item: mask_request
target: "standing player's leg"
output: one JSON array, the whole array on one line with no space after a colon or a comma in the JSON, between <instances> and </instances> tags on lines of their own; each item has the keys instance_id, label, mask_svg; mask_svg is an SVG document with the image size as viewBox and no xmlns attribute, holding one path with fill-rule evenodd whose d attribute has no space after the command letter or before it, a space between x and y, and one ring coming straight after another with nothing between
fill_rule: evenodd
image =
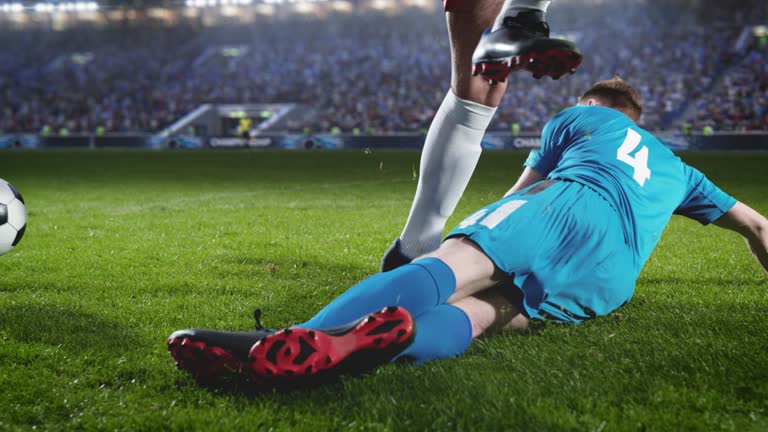
<instances>
[{"instance_id":1,"label":"standing player's leg","mask_svg":"<svg viewBox=\"0 0 768 432\"><path fill-rule=\"evenodd\" d=\"M550 1L534 0L506 0L489 34L484 35L474 54L475 73L494 81L503 81L509 73L518 70L528 70L537 79L547 75L557 80L568 72L573 73L582 61L581 51L572 42L561 39L550 38L550 30L545 17Z\"/></svg>"},{"instance_id":2,"label":"standing player's leg","mask_svg":"<svg viewBox=\"0 0 768 432\"><path fill-rule=\"evenodd\" d=\"M446 0L447 23L450 40L452 64L451 88L443 101L434 118L427 135L420 163L420 176L413 204L402 234L382 259L382 271L388 271L438 248L447 219L452 214L474 171L481 153L481 140L506 90L506 85L491 85L486 79L472 76L472 55L485 28L490 27L500 10L502 0Z\"/></svg>"}]
</instances>

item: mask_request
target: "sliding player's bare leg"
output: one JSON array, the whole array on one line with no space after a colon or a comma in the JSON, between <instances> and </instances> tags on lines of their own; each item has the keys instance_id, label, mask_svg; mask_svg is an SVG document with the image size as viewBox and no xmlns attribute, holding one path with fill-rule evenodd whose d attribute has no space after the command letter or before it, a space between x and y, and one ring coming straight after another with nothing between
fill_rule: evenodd
<instances>
[{"instance_id":1,"label":"sliding player's bare leg","mask_svg":"<svg viewBox=\"0 0 768 432\"><path fill-rule=\"evenodd\" d=\"M517 288L497 286L452 303L452 305L462 310L469 318L472 324L472 338L489 335L502 330L527 330L530 321L522 312L522 304L510 301L510 293L503 291Z\"/></svg>"},{"instance_id":2,"label":"sliding player's bare leg","mask_svg":"<svg viewBox=\"0 0 768 432\"><path fill-rule=\"evenodd\" d=\"M449 238L441 245L439 249L420 258L435 258L446 264L452 271L457 285L446 303L453 304L462 299L491 288L507 279L507 275L500 271L482 249L473 242L463 237Z\"/></svg>"},{"instance_id":3,"label":"sliding player's bare leg","mask_svg":"<svg viewBox=\"0 0 768 432\"><path fill-rule=\"evenodd\" d=\"M468 349L473 338L489 334L498 329L523 329L528 327L528 318L522 314L522 293L517 291L509 277L498 270L487 256L472 242L464 238L453 238L448 240L436 251L428 256L427 259L438 259L449 267L455 276L456 289L448 303L435 306L415 316L417 331L414 341L402 354L401 358L409 358L420 364L433 360L460 356Z\"/></svg>"},{"instance_id":4,"label":"sliding player's bare leg","mask_svg":"<svg viewBox=\"0 0 768 432\"><path fill-rule=\"evenodd\" d=\"M459 308L451 304L490 288L507 279L477 245L464 238L453 238L448 240L435 252L390 272L376 274L352 287L308 321L278 332L262 329L255 332L223 332L211 330L185 330L173 333L168 341L168 347L178 365L203 382L229 378L243 372L256 382L272 384L291 383L309 383L319 378L332 377L351 372L364 372L393 359L402 352L420 362L459 355L467 349L472 338L472 318ZM484 304L470 304L469 310L473 311ZM417 326L422 337L415 338ZM480 294L479 299L489 298Z\"/></svg>"}]
</instances>

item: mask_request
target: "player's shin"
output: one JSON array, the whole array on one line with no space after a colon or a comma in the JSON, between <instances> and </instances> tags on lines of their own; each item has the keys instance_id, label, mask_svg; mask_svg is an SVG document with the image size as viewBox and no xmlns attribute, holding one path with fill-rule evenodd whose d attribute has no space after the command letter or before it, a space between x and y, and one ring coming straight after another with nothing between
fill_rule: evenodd
<instances>
[{"instance_id":1,"label":"player's shin","mask_svg":"<svg viewBox=\"0 0 768 432\"><path fill-rule=\"evenodd\" d=\"M310 320L295 327L303 328L320 329L340 326L388 306L401 306L414 316L446 302L456 289L456 279L452 269L441 260L434 258L426 258L385 273L379 273L355 285L329 304Z\"/></svg>"},{"instance_id":2,"label":"player's shin","mask_svg":"<svg viewBox=\"0 0 768 432\"><path fill-rule=\"evenodd\" d=\"M495 108L460 99L450 90L434 118L426 138L420 164L420 174L415 198L407 221L401 236L401 252L410 258L414 258L432 251L438 248L446 222L455 209L474 171L482 151L481 144L482 138L496 110Z\"/></svg>"},{"instance_id":3,"label":"player's shin","mask_svg":"<svg viewBox=\"0 0 768 432\"><path fill-rule=\"evenodd\" d=\"M414 342L397 358L402 359L409 359L421 364L431 360L455 357L464 353L469 347L473 338L472 325L466 313L457 307L450 305L440 305L420 315L415 317L417 332Z\"/></svg>"}]
</instances>

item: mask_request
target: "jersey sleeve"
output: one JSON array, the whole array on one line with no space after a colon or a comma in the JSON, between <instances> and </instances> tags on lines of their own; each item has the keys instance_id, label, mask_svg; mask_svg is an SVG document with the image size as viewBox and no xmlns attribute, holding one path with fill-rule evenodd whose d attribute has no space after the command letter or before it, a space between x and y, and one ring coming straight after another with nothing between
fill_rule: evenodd
<instances>
[{"instance_id":1,"label":"jersey sleeve","mask_svg":"<svg viewBox=\"0 0 768 432\"><path fill-rule=\"evenodd\" d=\"M687 193L683 201L676 210L675 214L686 216L699 222L704 225L710 224L727 212L736 204L737 200L720 189L713 183L702 173L696 169L684 164L685 173L687 178Z\"/></svg>"},{"instance_id":2,"label":"jersey sleeve","mask_svg":"<svg viewBox=\"0 0 768 432\"><path fill-rule=\"evenodd\" d=\"M524 165L525 166L532 168L545 177L554 170L558 162L564 146L568 141L569 131L569 127L573 121L574 117L574 113L571 109L567 109L558 114L547 123L542 132L541 148L538 150L532 150L529 155Z\"/></svg>"}]
</instances>

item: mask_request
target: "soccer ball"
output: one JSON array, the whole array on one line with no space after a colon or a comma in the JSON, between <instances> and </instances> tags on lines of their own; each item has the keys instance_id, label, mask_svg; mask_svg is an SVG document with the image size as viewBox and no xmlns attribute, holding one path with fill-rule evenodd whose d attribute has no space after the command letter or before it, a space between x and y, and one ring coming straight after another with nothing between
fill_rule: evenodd
<instances>
[{"instance_id":1,"label":"soccer ball","mask_svg":"<svg viewBox=\"0 0 768 432\"><path fill-rule=\"evenodd\" d=\"M17 245L23 236L26 227L27 217L27 211L21 194L9 183L4 180L0 179L0 255L7 253Z\"/></svg>"}]
</instances>

